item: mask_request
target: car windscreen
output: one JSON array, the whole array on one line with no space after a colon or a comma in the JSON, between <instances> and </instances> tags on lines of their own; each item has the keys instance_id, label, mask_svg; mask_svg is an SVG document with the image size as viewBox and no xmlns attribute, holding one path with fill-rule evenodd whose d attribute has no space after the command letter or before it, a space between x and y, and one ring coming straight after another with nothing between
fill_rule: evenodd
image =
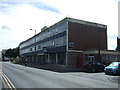
<instances>
[{"instance_id":1,"label":"car windscreen","mask_svg":"<svg viewBox=\"0 0 120 90\"><path fill-rule=\"evenodd\" d=\"M108 66L118 66L118 63L114 62L115 63L112 63Z\"/></svg>"}]
</instances>

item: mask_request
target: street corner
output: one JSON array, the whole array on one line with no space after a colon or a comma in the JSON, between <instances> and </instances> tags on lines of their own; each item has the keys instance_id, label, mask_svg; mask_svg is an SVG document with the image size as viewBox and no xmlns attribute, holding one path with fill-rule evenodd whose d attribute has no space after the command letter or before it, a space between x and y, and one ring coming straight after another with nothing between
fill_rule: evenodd
<instances>
[{"instance_id":1,"label":"street corner","mask_svg":"<svg viewBox=\"0 0 120 90\"><path fill-rule=\"evenodd\" d=\"M116 83L120 84L120 76L112 76L108 78L109 80L115 83ZM119 86L120 86L120 85L119 84Z\"/></svg>"}]
</instances>

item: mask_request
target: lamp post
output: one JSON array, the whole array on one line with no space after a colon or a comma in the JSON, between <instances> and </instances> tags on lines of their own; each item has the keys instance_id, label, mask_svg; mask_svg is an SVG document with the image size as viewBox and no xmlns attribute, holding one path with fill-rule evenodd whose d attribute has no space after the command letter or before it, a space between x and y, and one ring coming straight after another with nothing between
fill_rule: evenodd
<instances>
[{"instance_id":1,"label":"lamp post","mask_svg":"<svg viewBox=\"0 0 120 90\"><path fill-rule=\"evenodd\" d=\"M35 37L34 35L35 41L34 43L35 49L36 52L36 30L35 29L31 29L29 30L34 30L35 32ZM35 60L36 63L36 57L37 56L33 57Z\"/></svg>"},{"instance_id":2,"label":"lamp post","mask_svg":"<svg viewBox=\"0 0 120 90\"><path fill-rule=\"evenodd\" d=\"M29 30L34 30L35 32L35 40L34 44L36 44L36 34L36 30L32 29ZM36 49L36 45L35 46L35 51Z\"/></svg>"}]
</instances>

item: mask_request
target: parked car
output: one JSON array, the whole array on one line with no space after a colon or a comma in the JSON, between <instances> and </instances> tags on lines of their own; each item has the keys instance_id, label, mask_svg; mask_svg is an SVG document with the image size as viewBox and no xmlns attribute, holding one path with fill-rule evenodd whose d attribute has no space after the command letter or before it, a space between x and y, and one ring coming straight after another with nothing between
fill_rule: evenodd
<instances>
[{"instance_id":1,"label":"parked car","mask_svg":"<svg viewBox=\"0 0 120 90\"><path fill-rule=\"evenodd\" d=\"M104 72L106 73L104 74L109 74L120 75L120 62L112 62L109 66L105 67Z\"/></svg>"},{"instance_id":2,"label":"parked car","mask_svg":"<svg viewBox=\"0 0 120 90\"><path fill-rule=\"evenodd\" d=\"M83 64L83 71L88 72L103 72L105 67L105 65L101 63L97 62L87 62Z\"/></svg>"}]
</instances>

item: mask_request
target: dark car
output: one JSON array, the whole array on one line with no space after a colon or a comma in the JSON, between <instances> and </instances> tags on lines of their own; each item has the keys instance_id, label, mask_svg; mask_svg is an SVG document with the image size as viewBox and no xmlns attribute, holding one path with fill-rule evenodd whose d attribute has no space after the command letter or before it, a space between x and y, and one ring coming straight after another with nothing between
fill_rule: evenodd
<instances>
[{"instance_id":1,"label":"dark car","mask_svg":"<svg viewBox=\"0 0 120 90\"><path fill-rule=\"evenodd\" d=\"M104 72L106 73L104 74L109 74L120 75L120 62L112 62L109 66L105 67Z\"/></svg>"},{"instance_id":2,"label":"dark car","mask_svg":"<svg viewBox=\"0 0 120 90\"><path fill-rule=\"evenodd\" d=\"M87 62L83 64L83 71L90 72L100 72L104 71L105 65L97 62Z\"/></svg>"}]
</instances>

